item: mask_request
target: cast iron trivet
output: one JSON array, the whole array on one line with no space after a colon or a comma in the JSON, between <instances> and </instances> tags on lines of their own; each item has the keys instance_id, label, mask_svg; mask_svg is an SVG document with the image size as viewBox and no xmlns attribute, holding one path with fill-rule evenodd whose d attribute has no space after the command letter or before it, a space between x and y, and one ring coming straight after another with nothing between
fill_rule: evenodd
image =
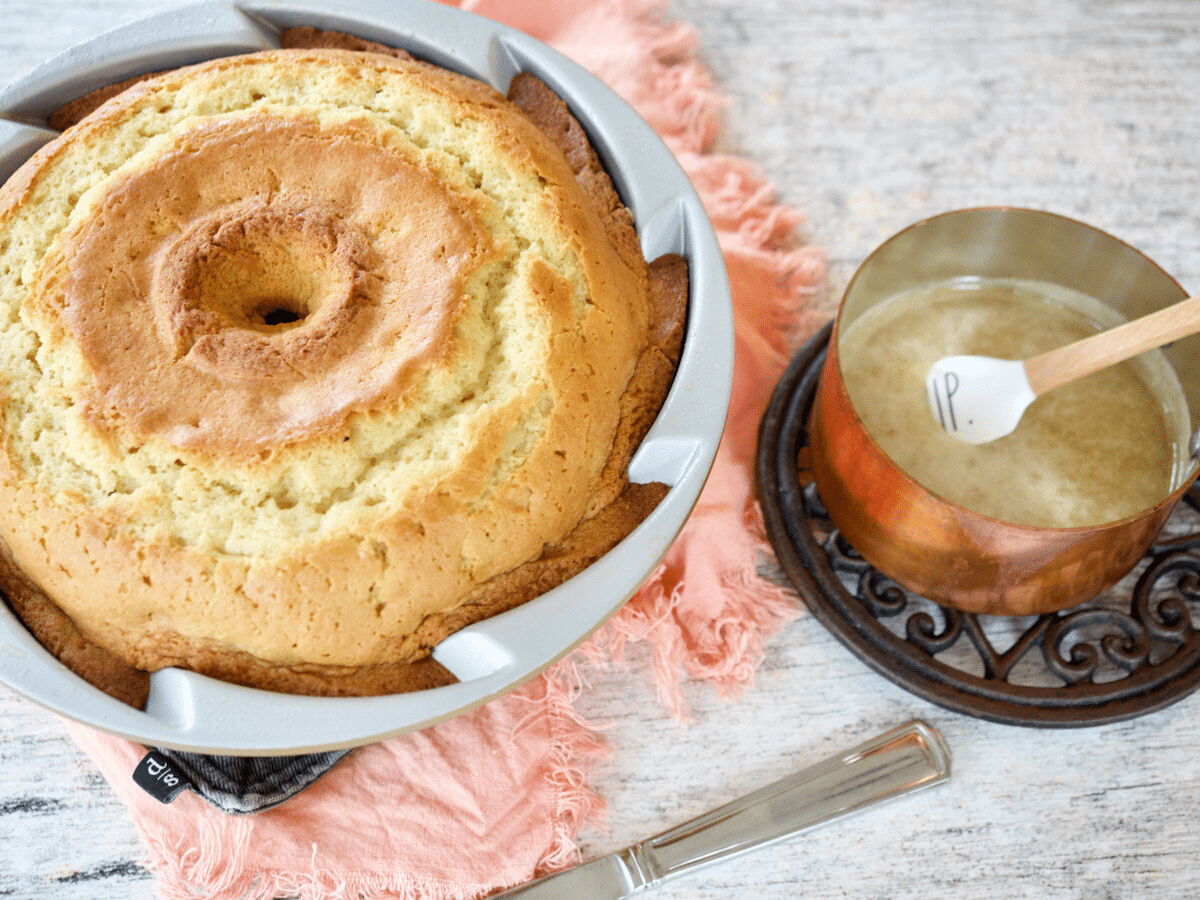
<instances>
[{"instance_id":1,"label":"cast iron trivet","mask_svg":"<svg viewBox=\"0 0 1200 900\"><path fill-rule=\"evenodd\" d=\"M1189 491L1153 547L1125 581L1091 601L1056 614L1024 617L979 616L948 609L903 589L863 560L834 528L799 457L807 445L806 424L832 329L828 326L807 343L783 375L760 426L757 466L758 490L768 534L782 568L814 616L864 662L905 689L948 709L1005 724L1052 728L1090 726L1129 719L1162 708L1190 694L1200 683L1200 632L1193 621L1193 610L1200 611L1200 489Z\"/></svg>"}]
</instances>

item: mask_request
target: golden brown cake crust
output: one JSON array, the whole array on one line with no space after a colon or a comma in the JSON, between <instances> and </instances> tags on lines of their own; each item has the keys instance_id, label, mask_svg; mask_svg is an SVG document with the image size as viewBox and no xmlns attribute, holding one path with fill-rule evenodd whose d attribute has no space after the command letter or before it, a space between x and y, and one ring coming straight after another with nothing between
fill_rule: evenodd
<instances>
[{"instance_id":1,"label":"golden brown cake crust","mask_svg":"<svg viewBox=\"0 0 1200 900\"><path fill-rule=\"evenodd\" d=\"M150 688L149 674L88 640L69 617L33 583L29 581L12 559L6 547L0 544L0 585L12 609L38 641L62 663L85 680L119 700L140 709L144 707Z\"/></svg>"},{"instance_id":2,"label":"golden brown cake crust","mask_svg":"<svg viewBox=\"0 0 1200 900\"><path fill-rule=\"evenodd\" d=\"M100 107L103 103L138 83L154 78L162 72L154 72L136 76L91 92L52 112L48 118L48 123L51 128L62 131L77 123Z\"/></svg>"},{"instance_id":3,"label":"golden brown cake crust","mask_svg":"<svg viewBox=\"0 0 1200 900\"><path fill-rule=\"evenodd\" d=\"M75 233L66 235L58 266L44 277L62 284L62 308L56 312L71 330L91 371L85 416L118 421L144 439L163 433L179 446L246 459L344 427L347 410L371 410L414 388L410 382L448 361L466 277L501 254L479 215L423 168L389 151L376 135L352 122L333 127L254 113L189 130L187 147L160 156L155 166L126 178ZM371 172L366 186L346 172ZM275 189L274 184L303 184L303 190ZM147 216L146 197L158 198ZM236 156L238 167L223 164Z\"/></svg>"},{"instance_id":4,"label":"golden brown cake crust","mask_svg":"<svg viewBox=\"0 0 1200 900\"><path fill-rule=\"evenodd\" d=\"M91 429L139 452L162 442L179 453L176 465L274 466L281 446L362 441L356 417L422 388L406 386L405 376L467 352L473 320L458 318L483 270L509 252L511 238L496 239L494 210L428 178L417 155L388 160L377 149L393 139L359 120L258 119L254 111L191 129L150 166L135 167L88 209L101 212L67 230L37 277L41 291L24 304L48 336L72 334L88 371L77 429ZM586 235L582 278L622 298L619 307L597 294L602 339L641 349L611 370L623 387L602 402L613 410L604 450L583 482L550 472L546 482L566 481L566 493L549 503L576 508L566 530L550 531L506 569L479 568L449 607L422 612L412 625L382 630L371 648L337 642L356 620L331 621L320 599L344 585L365 584L378 617L399 601L387 592L387 567L400 563L410 570L452 568L464 540L455 530L464 509L491 495L485 535L543 488L493 489L479 478L496 466L495 447L511 443L534 395L527 390L496 406L503 414L462 462L473 475L451 491L430 491L402 516L384 515L364 534L300 541L297 554L274 552L259 563L243 552L199 553L184 538L140 539L129 522L144 514L144 504L85 513L67 490L51 497L25 477L18 453L0 455L0 497L11 514L39 526L9 534L15 559L0 570L21 617L42 642L90 682L137 706L144 697L145 671L175 664L236 683L295 693L354 695L423 689L453 680L427 653L450 632L535 597L584 569L628 534L667 493L664 485L629 485L624 471L665 397L680 351L687 294L686 263L674 256L645 265L627 212L583 133L559 99L536 79L518 76L511 96L561 152L558 163L520 124L498 146L543 173L563 219L553 223ZM373 198L342 199L311 179L327 176L328 154L306 168L318 142L340 141L352 175L398 166L394 179L428 198L401 217L404 228L433 223L440 232L415 244L439 252L398 279L379 269L378 218L353 219ZM212 297L238 297L245 266L206 264L223 257L258 265L269 282L271 246L294 241L289 259L319 259L318 299L297 313L303 327L254 319L280 310L213 303ZM333 37L353 53L297 50L279 61L372 74L394 66L439 97L460 91L487 118L504 100L482 86L450 84L435 68L400 57L384 64L358 38ZM386 385L368 388L383 359L367 346L361 375L337 373L354 391L336 390L304 396L307 375L329 358L352 356L381 329L422 335L408 362L392 358ZM62 613L81 576L146 617L137 634L106 632L107 622ZM559 318L577 307L578 291L553 261L535 259L521 268L542 309ZM161 598L179 598L202 613L223 602L243 610L221 637L188 636L159 608ZM259 612L281 617L321 652L268 658L249 650ZM203 149L236 147L252 156L262 146L266 186L247 165L216 200L203 194L213 159ZM141 83L76 127L84 135L175 88L171 75ZM564 334L567 397L596 392L596 369L613 366ZM397 282L409 288L414 271L432 306L386 300L408 317L390 326L360 319ZM36 164L0 190L0 218L7 222L40 187ZM173 184L200 185L196 197L170 198L147 226L137 201ZM284 35L291 47L328 47L330 34L302 28ZM332 209L296 202L297 180L319 197L334 196ZM200 67L207 78L247 62L236 58ZM563 434L597 429L592 416L569 419ZM214 378L236 392L205 408ZM50 169L65 147L46 147L39 162ZM265 500L286 511L294 496L276 491ZM149 298L150 316L142 305L120 312L130 296ZM96 317L87 298L99 295L108 306ZM142 387L127 381L131 352ZM114 332L124 337L116 356L105 338ZM253 405L276 388L286 400ZM543 458L575 455L573 442ZM379 192L394 206L397 189ZM191 390L176 379L201 378ZM114 254L131 261L113 269ZM247 382L256 388L236 399Z\"/></svg>"},{"instance_id":5,"label":"golden brown cake crust","mask_svg":"<svg viewBox=\"0 0 1200 900\"><path fill-rule=\"evenodd\" d=\"M346 34L304 26L284 29L280 37L280 47L291 49L337 49L377 53L401 59L413 59L406 51ZM48 118L50 127L60 131L78 123L108 100L120 94L132 86L159 76L164 71L157 71L135 76L93 91L52 112Z\"/></svg>"}]
</instances>

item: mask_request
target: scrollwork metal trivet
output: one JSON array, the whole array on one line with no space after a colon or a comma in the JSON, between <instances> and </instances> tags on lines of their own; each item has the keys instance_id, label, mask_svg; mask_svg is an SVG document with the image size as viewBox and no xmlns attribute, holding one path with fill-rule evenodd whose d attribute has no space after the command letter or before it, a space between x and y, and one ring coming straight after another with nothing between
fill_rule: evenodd
<instances>
[{"instance_id":1,"label":"scrollwork metal trivet","mask_svg":"<svg viewBox=\"0 0 1200 900\"><path fill-rule=\"evenodd\" d=\"M1081 727L1120 721L1161 709L1192 693L1200 682L1200 548L1200 488L1190 490L1147 555L1124 581L1093 600L1056 614L1024 617L979 616L945 608L902 588L861 558L831 523L807 471L798 462L807 442L805 429L831 330L827 326L796 355L777 387L760 426L757 471L759 495L770 540L782 568L813 615L862 661L904 688L948 709L1007 724L1042 727Z\"/></svg>"}]
</instances>

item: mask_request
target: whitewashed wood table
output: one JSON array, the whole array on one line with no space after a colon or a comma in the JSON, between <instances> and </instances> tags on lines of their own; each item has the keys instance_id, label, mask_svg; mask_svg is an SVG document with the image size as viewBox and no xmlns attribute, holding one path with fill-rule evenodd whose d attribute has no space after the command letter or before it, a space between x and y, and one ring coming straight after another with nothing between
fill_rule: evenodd
<instances>
[{"instance_id":1,"label":"whitewashed wood table","mask_svg":"<svg viewBox=\"0 0 1200 900\"><path fill-rule=\"evenodd\" d=\"M1088 221L1141 248L1193 292L1200 290L1200 10L1194 0L957 0L807 0L675 0L672 13L697 25L717 87L730 98L723 147L758 162L786 200L807 210L806 239L827 249L833 297L869 251L896 230L931 213L965 206L998 204L1040 207ZM757 685L735 704L718 700L702 685L688 689L697 723L685 730L669 719L640 674L603 677L581 703L584 714L610 722L615 759L596 772L596 784L611 806L610 830L582 836L587 856L618 849L914 716L941 728L955 751L952 783L659 889L661 898L1086 898L1175 898L1200 896L1200 699L1191 697L1159 712L1120 724L1085 729L1043 730L997 725L941 710L867 669L806 613L769 643ZM143 852L125 810L53 716L0 688L0 897L135 899L153 896L153 881L138 864ZM162 7L133 0L0 1L0 81L7 82L69 44Z\"/></svg>"}]
</instances>

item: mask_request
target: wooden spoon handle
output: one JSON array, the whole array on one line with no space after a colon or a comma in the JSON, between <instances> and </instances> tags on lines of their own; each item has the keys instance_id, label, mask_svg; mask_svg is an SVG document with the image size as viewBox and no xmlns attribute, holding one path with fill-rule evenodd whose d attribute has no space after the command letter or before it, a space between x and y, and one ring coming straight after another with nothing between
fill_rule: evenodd
<instances>
[{"instance_id":1,"label":"wooden spoon handle","mask_svg":"<svg viewBox=\"0 0 1200 900\"><path fill-rule=\"evenodd\" d=\"M1165 344L1200 331L1200 294L1133 321L1028 359L1024 364L1026 375L1034 395L1038 396L1056 387Z\"/></svg>"}]
</instances>

